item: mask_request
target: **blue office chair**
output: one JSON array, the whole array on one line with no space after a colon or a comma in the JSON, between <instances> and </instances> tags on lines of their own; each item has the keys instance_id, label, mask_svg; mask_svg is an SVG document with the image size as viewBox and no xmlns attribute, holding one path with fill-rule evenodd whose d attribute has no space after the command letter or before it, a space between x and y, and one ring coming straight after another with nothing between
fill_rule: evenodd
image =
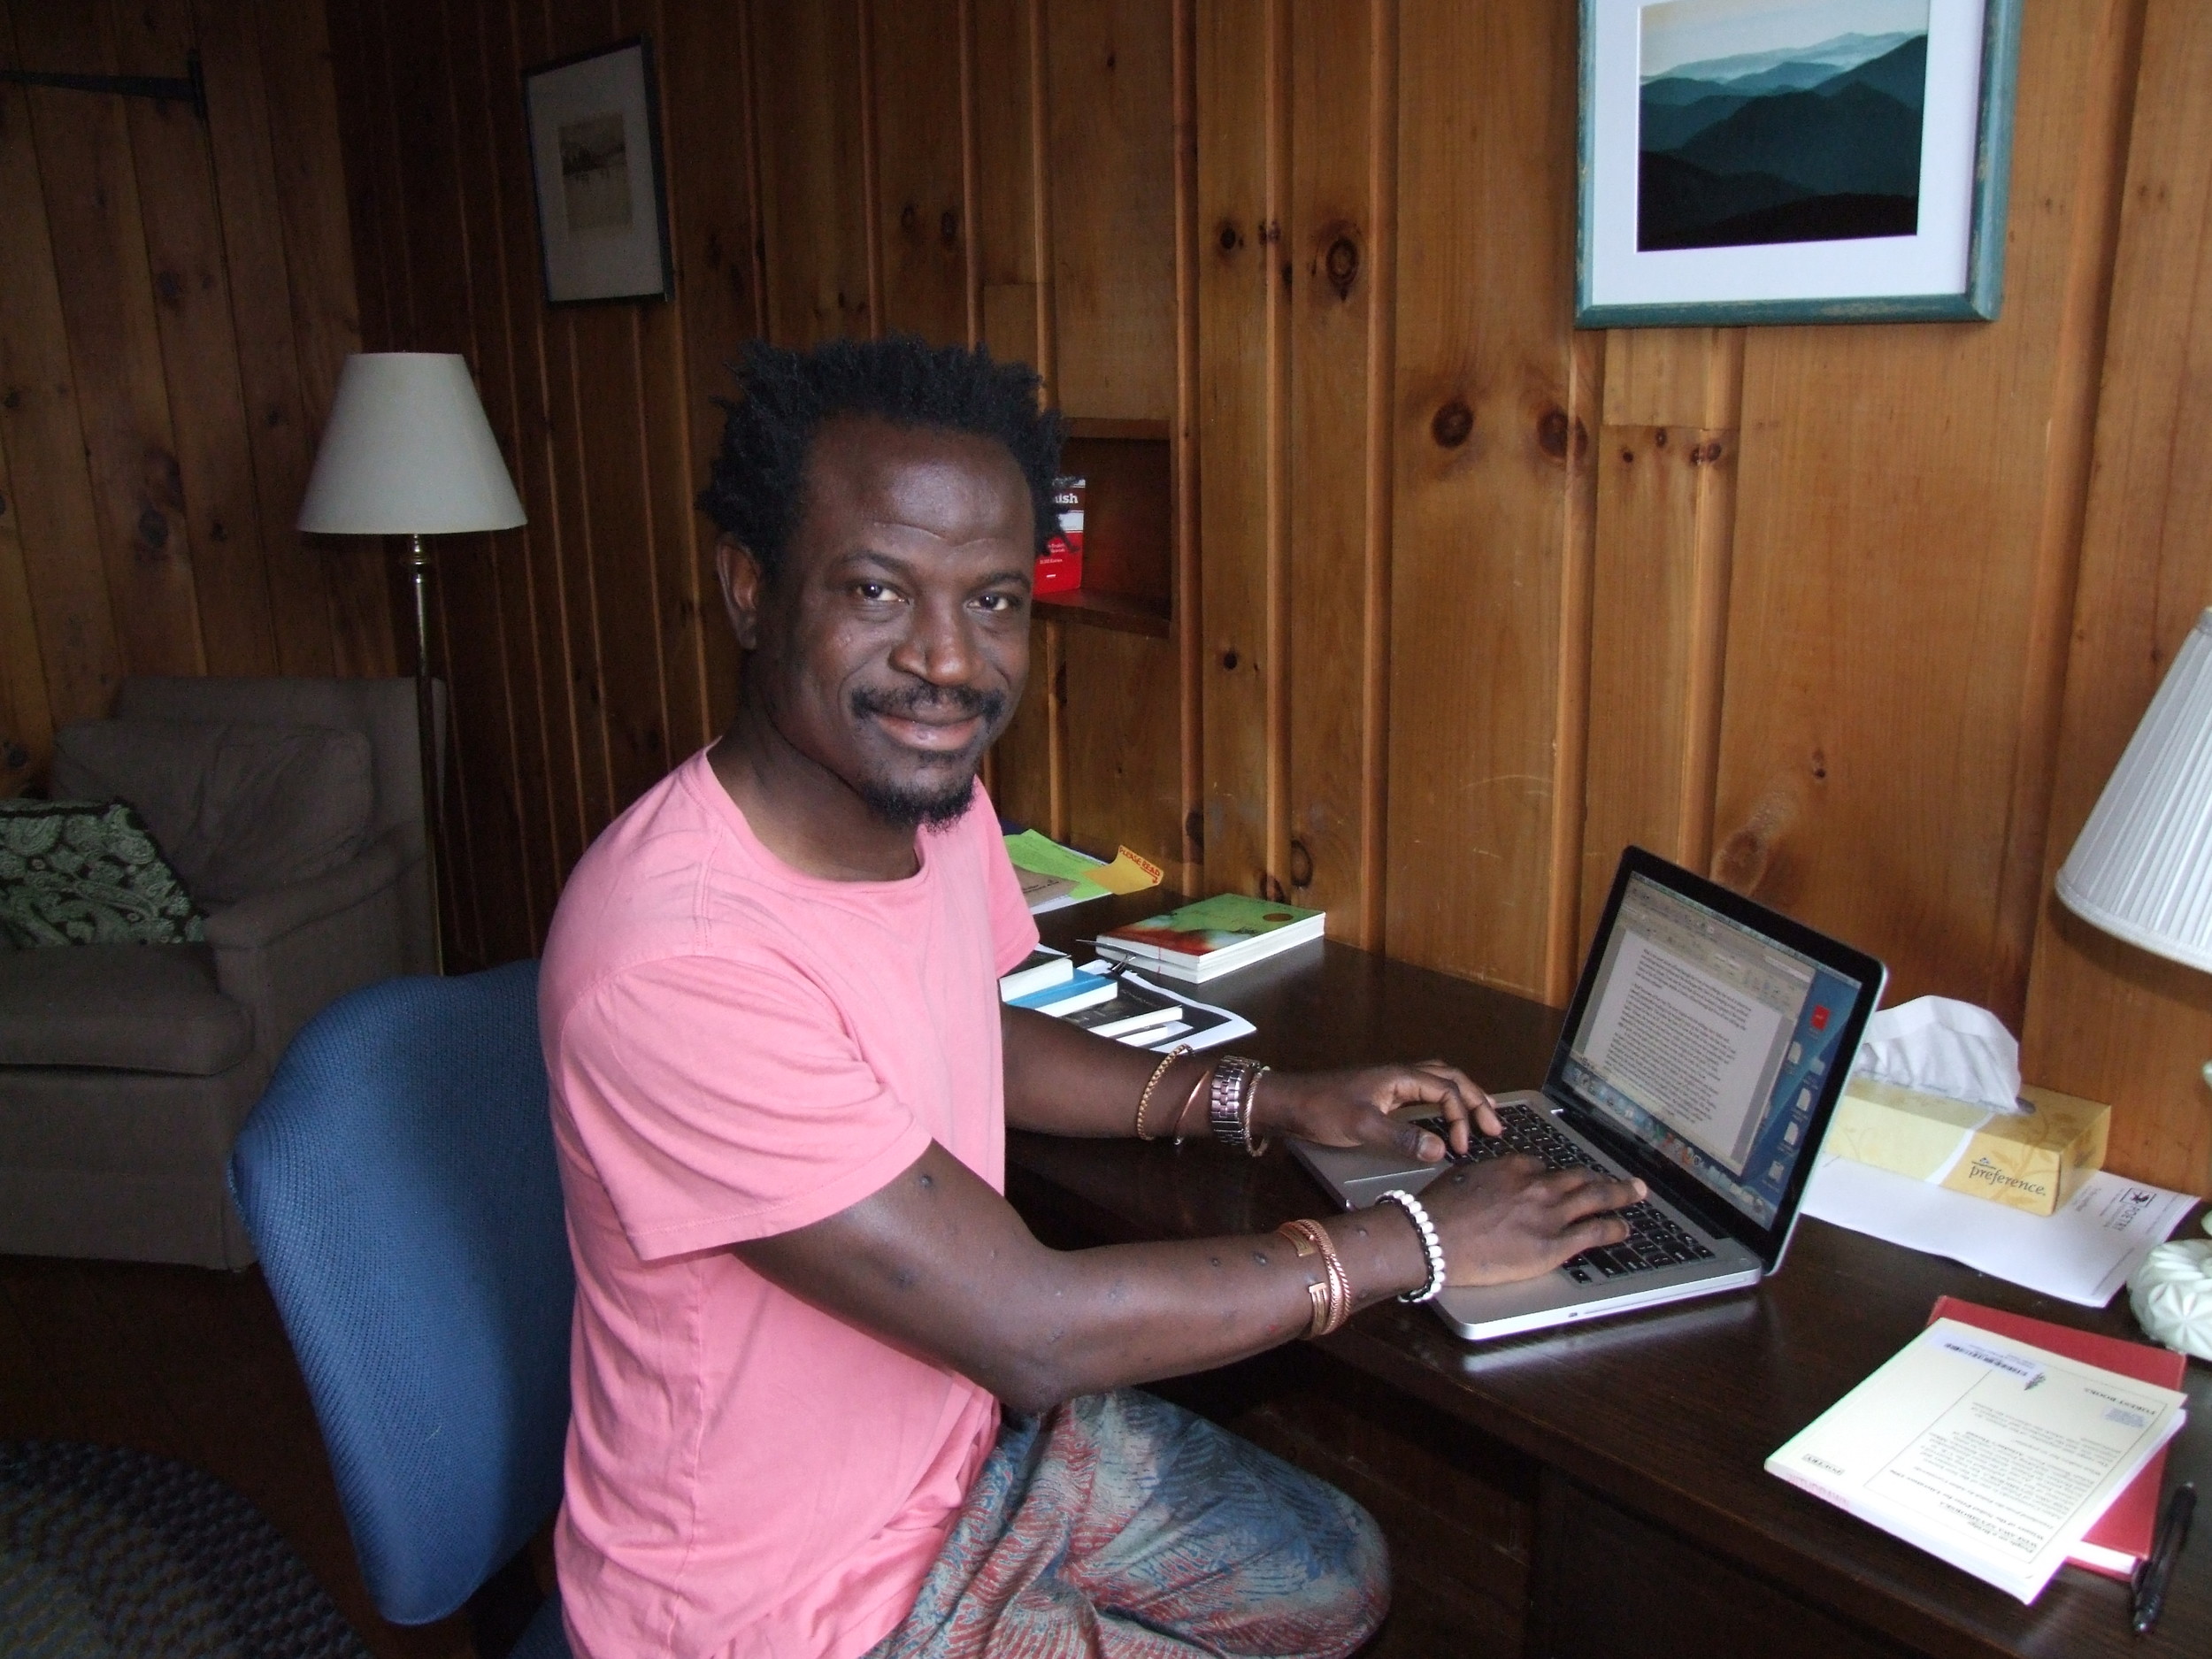
<instances>
[{"instance_id":1,"label":"blue office chair","mask_svg":"<svg viewBox=\"0 0 2212 1659\"><path fill-rule=\"evenodd\" d=\"M568 1349L573 1286L536 1023L537 964L526 962L465 977L395 979L349 995L319 1014L294 1041L235 1144L229 1180L308 1384L366 1585L380 1613L397 1624L424 1624L452 1614L496 1575L498 1591L527 1578L517 1555L558 1505L569 1402ZM567 1659L557 1597L538 1607L511 1652L519 1659ZM487 1631L486 1594L470 1609L488 1644L497 1645L522 1619Z\"/></svg>"}]
</instances>

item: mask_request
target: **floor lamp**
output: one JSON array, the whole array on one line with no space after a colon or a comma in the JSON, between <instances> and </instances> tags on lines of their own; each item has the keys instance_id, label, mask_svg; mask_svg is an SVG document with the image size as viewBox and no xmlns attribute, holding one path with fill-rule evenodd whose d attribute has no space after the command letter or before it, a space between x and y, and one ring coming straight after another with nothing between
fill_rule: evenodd
<instances>
[{"instance_id":1,"label":"floor lamp","mask_svg":"<svg viewBox=\"0 0 2212 1659\"><path fill-rule=\"evenodd\" d=\"M353 354L345 363L297 522L300 530L319 534L406 535L416 633L416 677L432 949L436 972L445 972L438 885L441 798L428 634L426 535L489 532L519 526L526 520L464 358L449 353Z\"/></svg>"}]
</instances>

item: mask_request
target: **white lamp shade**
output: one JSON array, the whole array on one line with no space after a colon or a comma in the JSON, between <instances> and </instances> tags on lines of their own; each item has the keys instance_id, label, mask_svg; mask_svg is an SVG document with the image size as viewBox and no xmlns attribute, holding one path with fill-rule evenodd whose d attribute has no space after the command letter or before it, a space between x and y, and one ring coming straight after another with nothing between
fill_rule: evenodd
<instances>
[{"instance_id":1,"label":"white lamp shade","mask_svg":"<svg viewBox=\"0 0 2212 1659\"><path fill-rule=\"evenodd\" d=\"M526 519L463 357L449 353L354 354L346 361L297 522L303 532L343 534L444 534L499 530L521 526Z\"/></svg>"},{"instance_id":2,"label":"white lamp shade","mask_svg":"<svg viewBox=\"0 0 2212 1659\"><path fill-rule=\"evenodd\" d=\"M2113 934L2156 954L2212 972L2212 610L2207 610L2185 641L2056 879L2057 896L2078 914Z\"/></svg>"}]
</instances>

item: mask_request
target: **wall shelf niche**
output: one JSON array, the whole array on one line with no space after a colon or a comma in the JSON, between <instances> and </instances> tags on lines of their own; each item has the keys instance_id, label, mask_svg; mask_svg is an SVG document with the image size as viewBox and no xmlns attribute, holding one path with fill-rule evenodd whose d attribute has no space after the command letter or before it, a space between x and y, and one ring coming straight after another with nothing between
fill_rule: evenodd
<instances>
[{"instance_id":1,"label":"wall shelf niche","mask_svg":"<svg viewBox=\"0 0 2212 1659\"><path fill-rule=\"evenodd\" d=\"M1041 596L1034 603L1034 614L1044 619L1079 623L1161 637L1172 634L1174 571L1172 460L1167 421L1069 417L1061 471L1088 480L1083 585L1079 590Z\"/></svg>"}]
</instances>

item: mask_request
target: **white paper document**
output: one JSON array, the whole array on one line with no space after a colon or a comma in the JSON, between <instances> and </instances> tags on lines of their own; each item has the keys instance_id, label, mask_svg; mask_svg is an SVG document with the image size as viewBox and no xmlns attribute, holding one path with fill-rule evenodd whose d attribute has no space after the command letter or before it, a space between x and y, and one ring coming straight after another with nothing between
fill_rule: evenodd
<instances>
[{"instance_id":1,"label":"white paper document","mask_svg":"<svg viewBox=\"0 0 2212 1659\"><path fill-rule=\"evenodd\" d=\"M1133 1046L1144 1047L1163 1054L1180 1043L1194 1050L1216 1047L1254 1033L1257 1028L1248 1020L1229 1010L1199 1002L1181 992L1170 989L1135 972L1124 970L1122 979L1181 1003L1187 1017L1170 1025L1146 1028L1120 1040ZM1092 968L1103 969L1109 965L1094 963Z\"/></svg>"},{"instance_id":2,"label":"white paper document","mask_svg":"<svg viewBox=\"0 0 2212 1659\"><path fill-rule=\"evenodd\" d=\"M2182 1425L2185 1396L1949 1319L1939 1320L1768 1460L1766 1470L2030 1602L2085 1532Z\"/></svg>"},{"instance_id":3,"label":"white paper document","mask_svg":"<svg viewBox=\"0 0 2212 1659\"><path fill-rule=\"evenodd\" d=\"M1955 1260L1982 1271L2086 1307L2106 1306L2150 1248L2165 1240L2193 1206L2195 1198L2100 1171L2090 1176L2071 1199L2050 1217L2039 1217L1841 1157L1828 1156L1818 1165L1805 1194L1802 1213L1893 1243Z\"/></svg>"}]
</instances>

